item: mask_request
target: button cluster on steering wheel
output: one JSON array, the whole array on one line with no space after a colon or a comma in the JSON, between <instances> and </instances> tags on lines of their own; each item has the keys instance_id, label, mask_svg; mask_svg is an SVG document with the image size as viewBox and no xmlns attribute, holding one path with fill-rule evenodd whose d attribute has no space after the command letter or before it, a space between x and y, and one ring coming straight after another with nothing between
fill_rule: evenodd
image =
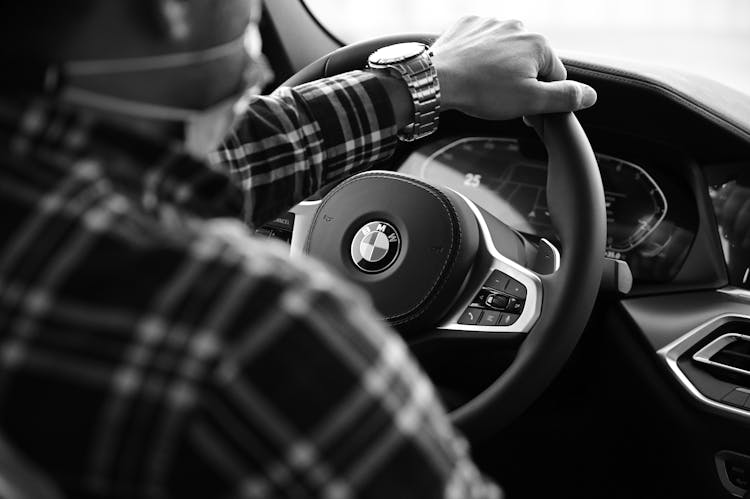
<instances>
[{"instance_id":1,"label":"button cluster on steering wheel","mask_svg":"<svg viewBox=\"0 0 750 499\"><path fill-rule=\"evenodd\" d=\"M459 319L458 323L466 325L497 326L509 326L515 323L523 310L527 291L525 286L514 279L495 269L469 306Z\"/></svg>"}]
</instances>

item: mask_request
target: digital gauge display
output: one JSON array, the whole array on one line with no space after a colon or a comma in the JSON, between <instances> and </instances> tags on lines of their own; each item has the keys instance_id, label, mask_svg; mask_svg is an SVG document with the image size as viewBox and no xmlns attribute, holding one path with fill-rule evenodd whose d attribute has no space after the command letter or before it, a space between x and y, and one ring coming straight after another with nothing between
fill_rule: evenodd
<instances>
[{"instance_id":1,"label":"digital gauge display","mask_svg":"<svg viewBox=\"0 0 750 499\"><path fill-rule=\"evenodd\" d=\"M506 224L522 233L557 240L551 222L546 196L547 165L545 159L524 154L518 140L492 137L465 137L439 140L413 153L398 170L459 191ZM665 194L652 176L637 164L604 154L596 154L604 186L607 218L607 256L625 260L655 259L663 256L677 229L673 224L664 222L669 208Z\"/></svg>"},{"instance_id":2,"label":"digital gauge display","mask_svg":"<svg viewBox=\"0 0 750 499\"><path fill-rule=\"evenodd\" d=\"M616 252L627 252L632 250L643 242L665 218L667 210L667 201L662 191L649 174L635 164L601 154L596 154L604 187L607 216L607 249Z\"/></svg>"}]
</instances>

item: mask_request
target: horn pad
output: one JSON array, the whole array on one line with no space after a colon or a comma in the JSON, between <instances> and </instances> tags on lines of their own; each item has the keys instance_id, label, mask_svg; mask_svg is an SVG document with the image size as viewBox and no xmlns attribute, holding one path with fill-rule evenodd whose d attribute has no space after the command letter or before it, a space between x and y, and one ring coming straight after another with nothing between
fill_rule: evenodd
<instances>
[{"instance_id":1,"label":"horn pad","mask_svg":"<svg viewBox=\"0 0 750 499\"><path fill-rule=\"evenodd\" d=\"M464 201L452 191L440 189L405 175L374 170L354 176L333 189L322 201L314 217L305 247L307 253L325 262L347 278L359 284L369 292L378 311L394 326L403 332L411 330L424 330L437 324L445 315L458 296L476 257L480 240L476 219Z\"/></svg>"}]
</instances>

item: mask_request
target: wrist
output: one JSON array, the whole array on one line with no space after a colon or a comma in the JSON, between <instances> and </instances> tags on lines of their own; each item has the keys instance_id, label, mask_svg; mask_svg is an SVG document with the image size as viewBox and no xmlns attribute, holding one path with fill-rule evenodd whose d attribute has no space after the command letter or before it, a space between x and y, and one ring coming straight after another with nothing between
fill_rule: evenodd
<instances>
[{"instance_id":1,"label":"wrist","mask_svg":"<svg viewBox=\"0 0 750 499\"><path fill-rule=\"evenodd\" d=\"M403 141L410 142L427 136L435 132L439 123L440 101L440 87L436 72L432 62L432 54L426 45L418 42L408 42L383 47L372 53L368 59L368 68L386 75L399 79L404 83L409 93L412 104L412 113L406 126L399 130L398 138ZM399 106L397 110L399 114L399 119L404 117L401 112L404 108Z\"/></svg>"},{"instance_id":2,"label":"wrist","mask_svg":"<svg viewBox=\"0 0 750 499\"><path fill-rule=\"evenodd\" d=\"M385 90L390 100L397 129L400 131L412 121L414 114L414 104L407 84L403 79L388 75L382 71L368 70L378 79Z\"/></svg>"},{"instance_id":3,"label":"wrist","mask_svg":"<svg viewBox=\"0 0 750 499\"><path fill-rule=\"evenodd\" d=\"M432 59L440 85L441 99L441 110L460 110L461 105L457 97L460 95L455 84L455 79L450 69L451 65L446 61L444 61L437 52Z\"/></svg>"}]
</instances>

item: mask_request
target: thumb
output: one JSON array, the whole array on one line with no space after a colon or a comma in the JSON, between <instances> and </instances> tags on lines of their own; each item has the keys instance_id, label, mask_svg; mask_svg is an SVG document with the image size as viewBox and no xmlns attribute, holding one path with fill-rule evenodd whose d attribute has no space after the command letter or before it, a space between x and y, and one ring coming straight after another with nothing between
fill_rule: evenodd
<instances>
[{"instance_id":1,"label":"thumb","mask_svg":"<svg viewBox=\"0 0 750 499\"><path fill-rule=\"evenodd\" d=\"M540 114L575 111L590 107L597 101L597 92L591 87L582 83L570 80L547 82L535 80L532 86L533 111L527 114Z\"/></svg>"}]
</instances>

